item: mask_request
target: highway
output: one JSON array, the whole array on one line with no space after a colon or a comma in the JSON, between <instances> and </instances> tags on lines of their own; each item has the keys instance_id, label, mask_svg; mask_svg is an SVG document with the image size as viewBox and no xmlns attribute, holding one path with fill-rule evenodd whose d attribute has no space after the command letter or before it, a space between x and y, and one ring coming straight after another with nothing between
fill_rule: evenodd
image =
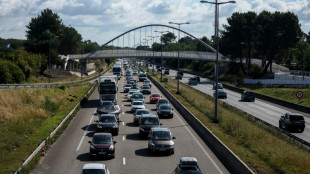
<instances>
[{"instance_id":1,"label":"highway","mask_svg":"<svg viewBox=\"0 0 310 174\"><path fill-rule=\"evenodd\" d=\"M262 100L256 98L254 102L244 102L240 101L241 97L241 94L227 89L225 89L227 95L227 99L218 99L227 103L256 117L274 126L278 127L280 118L284 113L289 112L300 113L304 115L305 117L306 126L304 132L300 133L294 133L296 132L290 133L300 138L305 141L310 142L310 114L301 112L278 105ZM213 81L205 78L200 78L201 82L195 85L190 86L200 91L209 95L213 96ZM188 79L195 76L191 74L185 73L181 81L180 79L180 83L188 84ZM170 69L169 77L175 79L176 73L177 71ZM148 67L151 69L153 67Z\"/></svg>"},{"instance_id":2,"label":"highway","mask_svg":"<svg viewBox=\"0 0 310 174\"><path fill-rule=\"evenodd\" d=\"M88 101L80 110L72 120L68 127L55 143L51 147L46 156L42 157L39 163L31 173L34 174L60 174L58 173L75 174L80 173L83 164L88 163L97 162L106 164L111 174L143 174L148 173L152 174L165 173L171 173L176 167L181 157L190 156L197 158L198 162L203 173L208 174L227 174L229 172L212 152L175 109L173 119L161 119L162 127L166 127L170 128L172 135L176 137L175 142L175 153L172 155L163 155L165 154L155 155L150 153L147 148L147 140L140 140L138 133L139 128L133 124L133 115L130 111L130 102L124 101L125 93L122 93L122 87L126 78L123 76L119 82L118 103L122 110L119 136L114 136L114 140L117 141L115 159L96 159L96 161L91 161L89 157L89 143L96 129L96 125L94 121L98 119L94 114L97 107L99 95L97 90L91 95ZM156 113L155 108L155 104L149 104L149 95L145 95L145 100L146 106L152 113ZM159 93L162 95L156 87L152 84L152 93ZM143 83L139 81L138 86L140 87ZM110 70L106 75L111 75Z\"/></svg>"}]
</instances>

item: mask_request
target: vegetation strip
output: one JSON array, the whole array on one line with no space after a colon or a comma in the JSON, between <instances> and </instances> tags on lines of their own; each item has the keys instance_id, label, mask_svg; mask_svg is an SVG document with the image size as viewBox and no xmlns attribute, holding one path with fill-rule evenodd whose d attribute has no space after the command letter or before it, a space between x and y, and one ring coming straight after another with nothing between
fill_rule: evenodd
<instances>
[{"instance_id":1,"label":"vegetation strip","mask_svg":"<svg viewBox=\"0 0 310 174\"><path fill-rule=\"evenodd\" d=\"M213 98L181 83L180 86L180 95L175 94L176 92L176 81L173 79L169 79L169 83L160 83L185 106L209 129L228 147L237 155L256 173L310 173L310 158L309 151L301 147L297 144L283 137L283 136L279 131L269 127L256 121L248 114L225 103L220 102L219 107L219 123L214 123L212 119L214 108ZM159 82L160 74L156 72L155 76L151 76Z\"/></svg>"}]
</instances>

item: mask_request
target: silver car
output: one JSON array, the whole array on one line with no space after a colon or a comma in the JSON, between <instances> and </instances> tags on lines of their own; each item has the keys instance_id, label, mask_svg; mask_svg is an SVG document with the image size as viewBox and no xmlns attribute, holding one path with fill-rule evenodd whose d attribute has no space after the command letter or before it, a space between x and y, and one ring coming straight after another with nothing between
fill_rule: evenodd
<instances>
[{"instance_id":1,"label":"silver car","mask_svg":"<svg viewBox=\"0 0 310 174\"><path fill-rule=\"evenodd\" d=\"M138 109L145 109L145 107L143 101L133 101L131 107L131 112L134 112Z\"/></svg>"}]
</instances>

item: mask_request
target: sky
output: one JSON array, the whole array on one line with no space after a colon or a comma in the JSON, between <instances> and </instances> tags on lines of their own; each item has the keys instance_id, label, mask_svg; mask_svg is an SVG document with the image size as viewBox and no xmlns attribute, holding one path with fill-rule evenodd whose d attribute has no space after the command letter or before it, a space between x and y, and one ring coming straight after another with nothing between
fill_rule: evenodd
<instances>
[{"instance_id":1,"label":"sky","mask_svg":"<svg viewBox=\"0 0 310 174\"><path fill-rule=\"evenodd\" d=\"M206 35L209 39L214 33L214 5L205 3L200 3L200 0L0 0L0 38L26 39L26 25L28 25L32 18L37 17L44 9L48 8L59 15L64 25L74 27L82 36L83 40L90 40L101 45L107 42L117 36L133 28L150 24L162 24L169 25L168 22L189 22L190 24L181 26L181 29L199 38ZM227 24L227 18L231 16L233 12L245 12L252 11L259 13L264 10L272 12L276 11L285 12L289 11L294 13L298 16L303 32L308 33L310 30L310 0L236 0L236 4L225 4L220 6L220 30L223 24ZM224 2L228 0L218 0L218 2ZM208 0L213 2L216 0Z\"/></svg>"}]
</instances>

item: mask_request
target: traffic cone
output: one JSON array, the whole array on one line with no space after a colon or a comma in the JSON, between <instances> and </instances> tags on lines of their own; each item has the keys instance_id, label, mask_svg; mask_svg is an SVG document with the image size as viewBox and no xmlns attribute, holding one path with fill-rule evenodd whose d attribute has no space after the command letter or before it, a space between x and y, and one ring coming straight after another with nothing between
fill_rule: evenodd
<instances>
[{"instance_id":1,"label":"traffic cone","mask_svg":"<svg viewBox=\"0 0 310 174\"><path fill-rule=\"evenodd\" d=\"M45 147L44 146L42 147L41 156L45 156Z\"/></svg>"}]
</instances>

